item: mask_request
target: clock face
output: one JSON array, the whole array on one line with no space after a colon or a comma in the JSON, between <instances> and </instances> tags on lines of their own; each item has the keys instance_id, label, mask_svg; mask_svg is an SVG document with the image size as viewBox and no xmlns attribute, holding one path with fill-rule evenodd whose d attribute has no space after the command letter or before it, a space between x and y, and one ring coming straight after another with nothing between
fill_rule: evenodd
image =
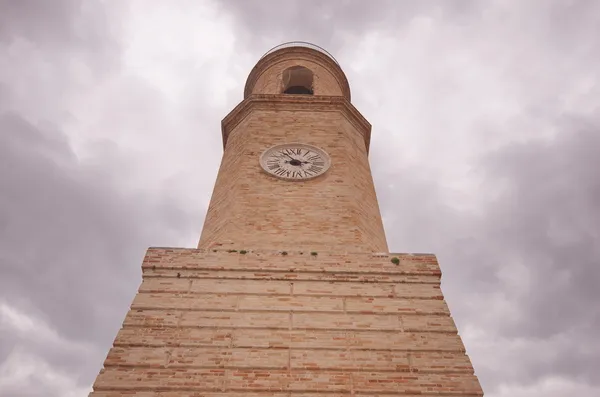
<instances>
[{"instance_id":1,"label":"clock face","mask_svg":"<svg viewBox=\"0 0 600 397\"><path fill-rule=\"evenodd\" d=\"M308 180L319 176L326 172L331 163L330 159L327 153L321 149L310 145L298 143L291 143L274 146L268 149L260 156L260 166L268 173L273 176L286 180L295 181Z\"/></svg>"}]
</instances>

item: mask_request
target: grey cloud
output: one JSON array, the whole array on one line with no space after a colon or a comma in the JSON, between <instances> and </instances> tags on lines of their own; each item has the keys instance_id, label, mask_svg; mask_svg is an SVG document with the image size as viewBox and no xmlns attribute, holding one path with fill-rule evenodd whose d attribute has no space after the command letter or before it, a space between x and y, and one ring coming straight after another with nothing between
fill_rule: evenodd
<instances>
[{"instance_id":1,"label":"grey cloud","mask_svg":"<svg viewBox=\"0 0 600 397\"><path fill-rule=\"evenodd\" d=\"M249 35L244 44L255 49L288 40L311 40L337 55L367 32L382 31L400 41L391 51L403 51L402 32L407 23L418 17L433 17L435 26L448 35L448 50L441 39L434 42L442 47L430 48L430 61L442 64L453 48L470 48L480 61L499 63L497 79L506 77L506 89L515 89L515 99L522 99L521 115L491 127L487 120L478 120L468 136L481 140L481 158L471 163L478 185L482 208L458 210L453 206L458 200L436 176L426 177L419 169L388 153L390 148L376 142L394 135L381 124L375 124L370 158L391 250L402 252L436 252L444 272L444 289L460 331L476 325L485 335L491 354L473 355L475 367L488 394L498 394L503 384L535 386L551 375L583 384L597 384L594 371L600 366L600 352L595 338L598 328L597 289L600 265L600 214L597 177L600 128L599 117L582 109L579 116L568 118L567 95L576 86L591 87L598 82L600 19L597 2L536 1L524 3L441 2L395 3L335 2L232 2L224 2L235 17L241 31ZM541 140L503 146L490 154L484 144L486 136L518 134L513 128L544 128L527 136L543 136L551 130L559 130L554 141ZM441 84L451 84L443 99L450 102L453 90L462 90L445 71L430 89L438 95ZM432 116L445 103L431 94L423 105ZM598 90L580 91L594 102ZM359 111L368 111L367 102L359 104ZM477 83L464 75L463 83ZM433 131L412 131L416 135Z\"/></svg>"},{"instance_id":2,"label":"grey cloud","mask_svg":"<svg viewBox=\"0 0 600 397\"><path fill-rule=\"evenodd\" d=\"M190 218L167 199L140 196L118 190L111 181L116 177L80 163L71 151L65 138L57 131L50 133L40 130L15 114L4 114L0 120L0 184L3 188L0 197L0 258L3 276L0 280L1 295L9 304L44 321L64 339L97 347L100 352L108 347L135 291L132 286L139 282L141 260L148 245L177 244L177 240L168 242L167 233L179 230L176 236L194 226L188 224ZM63 347L41 344L30 341L25 345L55 367L74 370L87 367L83 381L90 382L101 359L91 360ZM17 346L25 342L18 337Z\"/></svg>"},{"instance_id":3,"label":"grey cloud","mask_svg":"<svg viewBox=\"0 0 600 397\"><path fill-rule=\"evenodd\" d=\"M568 335L569 344L560 347L555 361L528 368L539 376L552 370L598 384L596 368L600 368L600 349L597 343L597 327L600 321L600 292L597 287L600 283L600 179L597 172L600 167L600 117L596 117L591 125L583 126L578 123L568 123L552 143L527 143L508 147L490 156L485 165L489 180L508 179L509 185L501 200L492 203L484 231L486 237L500 247L506 247L512 257L522 262L529 269L531 282L527 291L518 299L520 316L512 321L504 321L498 324L505 336L546 339L559 335ZM507 251L504 256L509 259Z\"/></svg>"},{"instance_id":4,"label":"grey cloud","mask_svg":"<svg viewBox=\"0 0 600 397\"><path fill-rule=\"evenodd\" d=\"M20 37L46 48L54 50L61 50L71 47L75 47L88 52L103 51L107 45L114 44L106 34L108 18L114 16L102 3L95 0L88 1L78 0L58 0L50 2L42 0L0 0L0 40L10 42Z\"/></svg>"},{"instance_id":5,"label":"grey cloud","mask_svg":"<svg viewBox=\"0 0 600 397\"><path fill-rule=\"evenodd\" d=\"M0 394L15 396L63 396L72 390L73 383L84 391L95 378L139 284L141 260L147 247L153 245L181 245L191 231L200 227L197 214L186 213L179 199L168 192L149 195L142 189L129 188L121 179L123 170L131 167L136 159L124 154L112 141L91 143L90 154L83 160L76 155L62 125L80 114L70 114L70 102L85 94L73 65L83 65L89 72L86 83L98 84L117 70L121 55L119 45L112 34L117 22L106 19L125 11L96 1L30 1L0 2L0 50L12 64L0 63L0 270L0 303L27 316L34 329L23 330L6 318L0 317L0 368L12 364L25 369L35 365L35 373L15 384L13 379L1 379ZM46 368L66 377L67 383L39 375ZM160 108L160 93L155 93L157 99L146 112L155 114L154 121L161 117L154 108Z\"/></svg>"},{"instance_id":6,"label":"grey cloud","mask_svg":"<svg viewBox=\"0 0 600 397\"><path fill-rule=\"evenodd\" d=\"M493 23L480 25L487 2L314 1L266 2L262 1L219 1L222 11L234 15L238 50L259 53L285 40L308 40L342 56L366 33L381 30L400 40L405 25L418 16L436 16L434 23L463 28L465 37L482 33L480 40L459 41L451 45L482 46L481 57L494 56L511 84L532 100L525 101L521 116L559 130L555 139L508 144L488 153L483 143L477 150L485 155L471 164L481 182L477 192L484 206L480 209L456 210L459 201L440 179L390 156L387 145L395 127L375 119L371 161L391 250L405 252L436 252L444 273L443 288L461 332L477 326L490 346L466 345L487 395L497 395L501 385L533 385L551 375L581 383L596 384L594 369L600 367L597 335L600 324L598 285L600 223L598 163L600 118L590 110L599 91L587 90L589 108L566 118L562 90L585 82L589 88L598 82L598 2L534 1L497 9ZM67 96L81 89L65 67L72 60L84 62L101 78L120 64L119 33L112 30L128 10L96 1L0 1L0 52L22 39L35 45L25 49L42 52L42 56L17 58L29 77L16 89L0 68L0 299L55 329L58 339L48 340L35 333L19 333L0 324L0 366L15 350L22 350L88 386L96 375L139 283L141 258L148 245L177 246L201 227L201 205L182 206L165 185L152 194L127 188L120 172L134 163L114 142L95 142L91 159L79 160L63 130L57 92ZM106 98L124 97L103 108L112 127L121 129L172 128L146 115L168 105L160 95L132 79ZM211 107L202 83L211 76L199 72L197 80L191 80L176 114L194 121L200 131L186 131L185 140L201 133L211 134L215 150L220 150L217 120L230 110ZM39 379L6 392L10 395L62 395ZM429 118L444 104L440 98L462 88L455 84L441 96L437 79L423 103ZM512 134L515 124L498 125L479 119L472 137ZM360 89L352 85L358 103L368 88L383 102L388 88L370 84L378 79L350 76L367 84ZM27 68L27 63L45 59L51 67L52 85L36 84L43 69ZM190 170L180 183L198 183L208 196L211 186L207 180L198 180L199 170ZM439 48L430 48L432 63L443 63L442 40ZM18 92L36 92L17 106ZM369 117L368 100L357 107ZM439 84L453 77L440 71ZM518 278L506 281L506 268ZM526 276L530 284L526 289L519 284ZM388 51L403 51L402 42ZM124 108L139 115L124 117ZM386 74L394 65L378 68ZM240 87L232 104L242 97Z\"/></svg>"},{"instance_id":7,"label":"grey cloud","mask_svg":"<svg viewBox=\"0 0 600 397\"><path fill-rule=\"evenodd\" d=\"M75 27L73 23L73 18L77 13L77 9L82 3L77 0L64 0L51 3L37 0L24 0L20 1L2 0L0 4L1 13L0 18L0 36L5 40L11 40L18 36L26 37L32 41L43 41L60 45L74 39L75 33Z\"/></svg>"},{"instance_id":8,"label":"grey cloud","mask_svg":"<svg viewBox=\"0 0 600 397\"><path fill-rule=\"evenodd\" d=\"M58 117L68 117L68 114L57 115L59 104L68 99L72 92L81 88L83 80L88 76L99 80L120 67L121 57L121 45L117 39L121 29L121 21L127 14L127 9L121 1L108 3L96 0L58 0L49 2L42 0L0 0L0 50L6 54L0 62L0 83L8 84L18 91L35 91L34 100L24 98L32 95L14 95L8 92L14 99L2 105L14 110L26 110L35 112L37 117L54 120Z\"/></svg>"},{"instance_id":9,"label":"grey cloud","mask_svg":"<svg viewBox=\"0 0 600 397\"><path fill-rule=\"evenodd\" d=\"M477 2L467 1L452 2L451 7L445 2L441 3L423 2L400 2L392 0L384 0L376 2L368 2L357 0L333 1L311 0L303 1L297 0L281 2L268 2L257 0L244 1L233 0L222 2L222 9L233 14L241 31L240 38L248 46L259 49L267 49L282 42L297 40L313 42L334 53L344 45L352 45L352 40L358 40L366 30L384 30L401 28L406 22L421 14L425 15L438 9L458 10L469 10L476 6Z\"/></svg>"},{"instance_id":10,"label":"grey cloud","mask_svg":"<svg viewBox=\"0 0 600 397\"><path fill-rule=\"evenodd\" d=\"M600 345L596 342L600 321L600 291L597 287L600 283L600 179L597 171L600 167L600 116L591 114L584 119L564 117L555 139L510 144L487 154L473 164L482 178L481 190L486 204L481 212L455 210L438 181L417 178L418 170L407 168L401 173L378 173L378 191L391 248L397 251L423 251L437 253L444 275L444 290L460 330L470 323L478 323L498 351L513 349L501 344L521 340L531 350L529 355L518 357L521 348L508 353L502 374L491 363L474 361L486 392L494 392L500 384L510 382L531 385L550 375L559 376L598 386L597 370L600 366ZM527 275L514 275L528 281L522 289L509 286L500 274L515 262L527 268ZM505 299L516 312L516 317L493 309L498 299ZM392 169L392 165L383 160L374 160L374 169ZM373 158L386 159L384 155L372 154ZM501 355L487 360L504 360ZM500 193L489 196L501 186ZM392 180L394 187L385 186Z\"/></svg>"},{"instance_id":11,"label":"grey cloud","mask_svg":"<svg viewBox=\"0 0 600 397\"><path fill-rule=\"evenodd\" d=\"M338 31L355 35L359 35L369 29L397 29L410 20L421 15L427 15L440 14L449 17L463 17L477 14L483 9L479 1L467 0L462 0L450 2L438 1L400 2L389 0L383 0L371 3L358 0L347 0L332 2L320 0L312 0L304 1L296 0L276 3L257 0L244 1L238 0L228 0L221 2L223 9L234 14L238 23L257 35L273 33L291 35L296 33L312 35L320 40L328 40Z\"/></svg>"}]
</instances>

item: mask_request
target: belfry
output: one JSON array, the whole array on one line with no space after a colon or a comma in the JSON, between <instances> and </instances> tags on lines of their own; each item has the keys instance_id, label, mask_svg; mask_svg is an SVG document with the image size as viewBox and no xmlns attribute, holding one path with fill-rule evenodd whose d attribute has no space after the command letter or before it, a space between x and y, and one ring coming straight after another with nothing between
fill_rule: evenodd
<instances>
[{"instance_id":1,"label":"belfry","mask_svg":"<svg viewBox=\"0 0 600 397\"><path fill-rule=\"evenodd\" d=\"M351 103L350 87L343 71L333 56L318 46L301 42L283 44L267 52L250 72L242 100L222 121L223 157L197 248L149 248L142 264L143 281L98 376L91 397L250 397L433 396L459 397L484 395L440 289L441 272L435 255L389 253L368 159L371 125Z\"/></svg>"}]
</instances>

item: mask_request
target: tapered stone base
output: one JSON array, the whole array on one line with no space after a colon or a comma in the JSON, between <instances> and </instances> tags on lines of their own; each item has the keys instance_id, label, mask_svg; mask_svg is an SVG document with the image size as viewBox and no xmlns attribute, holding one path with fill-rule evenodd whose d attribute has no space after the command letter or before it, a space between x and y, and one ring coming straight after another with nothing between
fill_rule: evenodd
<instances>
[{"instance_id":1,"label":"tapered stone base","mask_svg":"<svg viewBox=\"0 0 600 397\"><path fill-rule=\"evenodd\" d=\"M91 397L135 396L140 397L234 397L250 396L293 397L358 395L363 396L479 396L483 394L440 289L441 274L435 255L305 252L292 252L252 251L244 253L220 246L217 250L150 248L143 262L143 281L97 379ZM399 264L392 263L393 256L399 259Z\"/></svg>"}]
</instances>

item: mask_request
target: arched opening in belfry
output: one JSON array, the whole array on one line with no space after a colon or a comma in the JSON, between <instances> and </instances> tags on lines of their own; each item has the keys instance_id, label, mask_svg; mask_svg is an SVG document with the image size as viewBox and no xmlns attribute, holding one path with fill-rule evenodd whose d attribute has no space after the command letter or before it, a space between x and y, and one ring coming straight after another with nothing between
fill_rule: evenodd
<instances>
[{"instance_id":1,"label":"arched opening in belfry","mask_svg":"<svg viewBox=\"0 0 600 397\"><path fill-rule=\"evenodd\" d=\"M313 95L313 72L308 68L301 66L293 66L283 71L283 93L290 94Z\"/></svg>"}]
</instances>

